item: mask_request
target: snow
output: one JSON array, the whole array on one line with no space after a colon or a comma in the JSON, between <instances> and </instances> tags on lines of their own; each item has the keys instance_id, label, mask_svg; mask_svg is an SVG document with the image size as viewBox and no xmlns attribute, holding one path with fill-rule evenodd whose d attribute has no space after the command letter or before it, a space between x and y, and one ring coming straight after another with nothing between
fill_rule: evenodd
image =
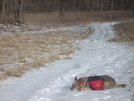
<instances>
[{"instance_id":1,"label":"snow","mask_svg":"<svg viewBox=\"0 0 134 101\"><path fill-rule=\"evenodd\" d=\"M79 32L82 32L87 31L90 25L82 26L84 25L79 25L67 27L60 26L54 27L49 27L49 28L45 26L41 27L42 26L27 25L21 24L23 25L9 25L11 24L8 25L0 24L0 33L1 35L5 35L8 34L6 35L19 34L30 34L28 33L33 34L39 33L37 34L39 34L47 32L57 31L58 30L67 31L71 30Z\"/></svg>"},{"instance_id":2,"label":"snow","mask_svg":"<svg viewBox=\"0 0 134 101\"><path fill-rule=\"evenodd\" d=\"M129 44L109 43L108 40L116 36L115 32L113 28L111 23L101 23L103 24L93 23L95 24L86 25L79 29L79 27L74 26L66 28L63 28L63 30L86 30L90 25L95 30L88 39L80 40L82 41L77 41L77 44L78 42L82 50L78 51L74 54L71 55L73 59L69 60L60 60L55 62L51 64L48 64L46 68L41 67L40 69L36 69L32 71L28 72L21 78L9 78L8 80L4 80L0 82L0 101L133 101L134 99L134 46L130 46ZM75 76L78 76L78 78L88 76L92 74L96 74L97 75L104 74L112 76L119 84L127 84L127 88L118 88L108 89L100 91L71 91L70 89L73 82ZM59 29L58 27L57 30Z\"/></svg>"}]
</instances>

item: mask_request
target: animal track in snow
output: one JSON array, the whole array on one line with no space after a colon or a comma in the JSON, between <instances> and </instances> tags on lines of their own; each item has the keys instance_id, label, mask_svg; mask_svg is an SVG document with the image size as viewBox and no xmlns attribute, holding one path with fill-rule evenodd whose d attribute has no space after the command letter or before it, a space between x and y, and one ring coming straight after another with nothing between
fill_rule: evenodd
<instances>
[{"instance_id":1,"label":"animal track in snow","mask_svg":"<svg viewBox=\"0 0 134 101\"><path fill-rule=\"evenodd\" d=\"M110 66L106 66L105 68L112 68Z\"/></svg>"},{"instance_id":2,"label":"animal track in snow","mask_svg":"<svg viewBox=\"0 0 134 101\"><path fill-rule=\"evenodd\" d=\"M79 96L83 94L84 93L76 93L78 94L74 94L74 96Z\"/></svg>"},{"instance_id":3,"label":"animal track in snow","mask_svg":"<svg viewBox=\"0 0 134 101\"><path fill-rule=\"evenodd\" d=\"M106 72L110 72L114 73L114 70L106 70Z\"/></svg>"},{"instance_id":4,"label":"animal track in snow","mask_svg":"<svg viewBox=\"0 0 134 101\"><path fill-rule=\"evenodd\" d=\"M110 92L108 91L104 91L104 93L108 94Z\"/></svg>"},{"instance_id":5,"label":"animal track in snow","mask_svg":"<svg viewBox=\"0 0 134 101\"><path fill-rule=\"evenodd\" d=\"M105 96L107 97L103 97L103 99L108 99L112 97L110 96Z\"/></svg>"},{"instance_id":6,"label":"animal track in snow","mask_svg":"<svg viewBox=\"0 0 134 101\"><path fill-rule=\"evenodd\" d=\"M51 89L49 88L44 88L46 89L38 90L38 92L43 93L47 93L51 92Z\"/></svg>"},{"instance_id":7,"label":"animal track in snow","mask_svg":"<svg viewBox=\"0 0 134 101\"><path fill-rule=\"evenodd\" d=\"M99 98L95 98L94 101L99 101L101 99Z\"/></svg>"}]
</instances>

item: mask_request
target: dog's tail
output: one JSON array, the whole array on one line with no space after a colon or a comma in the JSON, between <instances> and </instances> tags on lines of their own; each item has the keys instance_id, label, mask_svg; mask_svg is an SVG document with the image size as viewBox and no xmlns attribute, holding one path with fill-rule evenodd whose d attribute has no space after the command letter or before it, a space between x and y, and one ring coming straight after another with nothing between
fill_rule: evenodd
<instances>
[{"instance_id":1,"label":"dog's tail","mask_svg":"<svg viewBox=\"0 0 134 101\"><path fill-rule=\"evenodd\" d=\"M124 84L116 84L115 87L118 88L124 88L128 85Z\"/></svg>"}]
</instances>

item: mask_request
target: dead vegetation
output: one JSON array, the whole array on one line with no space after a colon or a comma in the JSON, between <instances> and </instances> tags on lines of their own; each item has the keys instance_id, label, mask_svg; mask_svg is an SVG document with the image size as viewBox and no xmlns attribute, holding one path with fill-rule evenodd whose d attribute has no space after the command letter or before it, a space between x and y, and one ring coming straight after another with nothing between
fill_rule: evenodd
<instances>
[{"instance_id":1,"label":"dead vegetation","mask_svg":"<svg viewBox=\"0 0 134 101\"><path fill-rule=\"evenodd\" d=\"M97 12L66 12L64 16L60 16L59 13L60 12L45 13L41 13L34 15L36 14L26 14L24 15L25 21L26 23L30 23L36 25L42 25L40 26L46 25L48 26L55 25L56 27L57 23L65 26L69 25L68 26L75 24L73 25L85 23L100 22L117 21L127 20L134 17L134 13L130 11L103 11L104 12L97 11L99 12L95 11Z\"/></svg>"},{"instance_id":2,"label":"dead vegetation","mask_svg":"<svg viewBox=\"0 0 134 101\"><path fill-rule=\"evenodd\" d=\"M114 25L114 29L115 29L117 33L117 37L115 37L115 38L110 40L110 42L130 42L134 43L134 21L129 22L131 21L127 22L124 22Z\"/></svg>"},{"instance_id":3,"label":"dead vegetation","mask_svg":"<svg viewBox=\"0 0 134 101\"><path fill-rule=\"evenodd\" d=\"M74 54L76 50L80 50L80 48L79 47L75 47L74 45L75 40L81 40L86 38L94 31L89 27L90 32L80 32L68 30L69 31L64 31L60 30L43 33L37 34L39 33L33 34L22 34L0 35L0 80L5 79L9 77L21 77L25 72L35 68L45 67L46 64L54 62L56 60L68 59L72 59L73 58L68 55L73 54Z\"/></svg>"}]
</instances>

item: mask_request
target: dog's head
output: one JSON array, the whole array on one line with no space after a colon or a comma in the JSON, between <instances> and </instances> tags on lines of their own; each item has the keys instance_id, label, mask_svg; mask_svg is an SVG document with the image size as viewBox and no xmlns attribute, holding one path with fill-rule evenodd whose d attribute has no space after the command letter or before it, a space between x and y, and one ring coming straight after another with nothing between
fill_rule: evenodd
<instances>
[{"instance_id":1,"label":"dog's head","mask_svg":"<svg viewBox=\"0 0 134 101\"><path fill-rule=\"evenodd\" d=\"M74 80L74 82L73 82L71 90L75 91L75 90L79 91L81 87L82 81L81 83L81 79L77 79L77 77L75 77Z\"/></svg>"}]
</instances>

